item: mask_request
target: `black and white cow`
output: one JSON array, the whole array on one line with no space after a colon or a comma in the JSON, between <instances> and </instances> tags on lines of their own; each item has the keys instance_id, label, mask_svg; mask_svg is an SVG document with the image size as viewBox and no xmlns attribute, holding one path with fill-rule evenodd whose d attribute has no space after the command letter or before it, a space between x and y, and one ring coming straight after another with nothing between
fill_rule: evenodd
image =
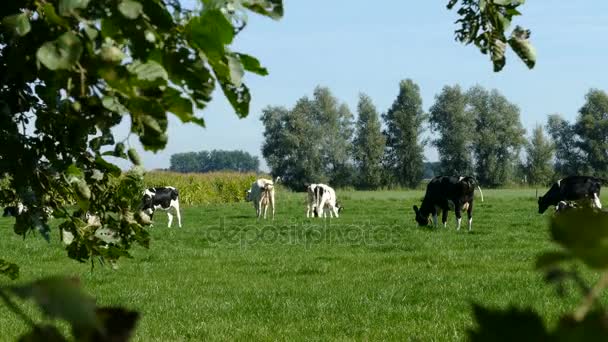
<instances>
[{"instance_id":1,"label":"black and white cow","mask_svg":"<svg viewBox=\"0 0 608 342\"><path fill-rule=\"evenodd\" d=\"M457 228L459 231L461 224L462 210L466 210L468 215L468 226L469 232L472 228L472 216L475 187L479 189L483 203L483 196L475 178L469 176L463 177L438 176L432 179L427 186L426 192L420 208L414 205L415 218L419 225L424 226L429 225L429 215L432 214L434 227L437 227L437 216L439 211L442 211L442 223L446 228L448 211L453 207L457 220Z\"/></svg>"},{"instance_id":2,"label":"black and white cow","mask_svg":"<svg viewBox=\"0 0 608 342\"><path fill-rule=\"evenodd\" d=\"M323 184L309 184L307 187L308 200L307 211L307 217L310 217L311 212L314 217L325 217L323 209L327 208L329 212L330 218L334 216L338 219L339 213L344 209L337 201L337 197L334 189L327 185Z\"/></svg>"},{"instance_id":3,"label":"black and white cow","mask_svg":"<svg viewBox=\"0 0 608 342\"><path fill-rule=\"evenodd\" d=\"M168 220L168 227L171 227L173 219L173 215L171 213L171 209L175 210L178 221L178 226L182 228L181 221L181 217L179 207L179 192L175 187L167 186L165 187L161 187L149 188L144 191L142 202L142 211L148 215L152 220L155 210L161 209L167 212Z\"/></svg>"},{"instance_id":4,"label":"black and white cow","mask_svg":"<svg viewBox=\"0 0 608 342\"><path fill-rule=\"evenodd\" d=\"M601 186L605 181L599 178L588 176L568 176L568 177L561 179L554 183L544 196L538 198L538 211L540 215L545 212L549 206L556 206L556 210L560 201L573 201L590 200L593 205L598 208L602 207L601 203L599 199Z\"/></svg>"}]
</instances>

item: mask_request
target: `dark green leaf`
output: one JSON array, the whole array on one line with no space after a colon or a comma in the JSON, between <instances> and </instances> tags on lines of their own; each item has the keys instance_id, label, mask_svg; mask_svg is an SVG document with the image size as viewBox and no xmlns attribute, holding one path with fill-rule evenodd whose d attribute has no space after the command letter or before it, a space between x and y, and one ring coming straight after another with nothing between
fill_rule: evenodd
<instances>
[{"instance_id":1,"label":"dark green leaf","mask_svg":"<svg viewBox=\"0 0 608 342\"><path fill-rule=\"evenodd\" d=\"M131 0L124 0L119 4L118 8L119 10L126 18L131 19L135 19L139 17L142 13L143 11L143 6L139 2Z\"/></svg>"},{"instance_id":2,"label":"dark green leaf","mask_svg":"<svg viewBox=\"0 0 608 342\"><path fill-rule=\"evenodd\" d=\"M582 209L566 211L552 218L550 228L553 239L567 249L573 257L579 258L589 266L598 269L604 269L608 268L608 213L594 210L590 208L580 208Z\"/></svg>"},{"instance_id":3,"label":"dark green leaf","mask_svg":"<svg viewBox=\"0 0 608 342\"><path fill-rule=\"evenodd\" d=\"M10 279L14 280L18 278L19 276L19 266L13 263L8 262L2 259L0 259L0 274L7 275Z\"/></svg>"},{"instance_id":4,"label":"dark green leaf","mask_svg":"<svg viewBox=\"0 0 608 342\"><path fill-rule=\"evenodd\" d=\"M605 311L593 311L585 316L582 321L578 321L569 316L564 317L561 319L557 328L553 333L553 340L556 341L598 341L596 342L605 341L608 334L608 318Z\"/></svg>"},{"instance_id":5,"label":"dark green leaf","mask_svg":"<svg viewBox=\"0 0 608 342\"><path fill-rule=\"evenodd\" d=\"M274 19L279 19L284 15L282 0L244 0L242 3L244 7L248 8L254 12L270 17Z\"/></svg>"},{"instance_id":6,"label":"dark green leaf","mask_svg":"<svg viewBox=\"0 0 608 342\"><path fill-rule=\"evenodd\" d=\"M196 17L190 20L186 27L188 34L193 45L204 52L211 61L219 61L225 52L225 46L231 43L234 36L234 28L228 19L217 9L209 9L203 11L200 17Z\"/></svg>"},{"instance_id":7,"label":"dark green leaf","mask_svg":"<svg viewBox=\"0 0 608 342\"><path fill-rule=\"evenodd\" d=\"M222 83L221 85L225 95L228 99L232 106L240 117L246 117L249 112L249 104L251 97L248 89L244 83L239 88L229 83Z\"/></svg>"},{"instance_id":8,"label":"dark green leaf","mask_svg":"<svg viewBox=\"0 0 608 342\"><path fill-rule=\"evenodd\" d=\"M55 8L53 4L46 2L42 7L45 20L51 24L61 26L66 28L69 27L69 23L63 18L58 15L55 10Z\"/></svg>"},{"instance_id":9,"label":"dark green leaf","mask_svg":"<svg viewBox=\"0 0 608 342\"><path fill-rule=\"evenodd\" d=\"M245 70L264 76L269 74L266 68L262 67L260 63L255 57L245 54L240 53L236 53L236 54L240 60Z\"/></svg>"},{"instance_id":10,"label":"dark green leaf","mask_svg":"<svg viewBox=\"0 0 608 342\"><path fill-rule=\"evenodd\" d=\"M52 277L36 281L30 284L19 286L9 287L8 290L17 296L23 299L30 299L34 300L44 314L51 318L58 318L66 320L73 326L93 328L98 327L98 322L95 312L95 305L94 300L82 291L78 280L61 277Z\"/></svg>"},{"instance_id":11,"label":"dark green leaf","mask_svg":"<svg viewBox=\"0 0 608 342\"><path fill-rule=\"evenodd\" d=\"M22 13L18 14L9 16L3 18L2 23L3 26L6 26L12 30L16 34L20 36L26 35L31 29L30 21L27 14Z\"/></svg>"},{"instance_id":12,"label":"dark green leaf","mask_svg":"<svg viewBox=\"0 0 608 342\"><path fill-rule=\"evenodd\" d=\"M50 70L69 69L79 60L82 53L82 45L79 38L71 31L63 34L57 40L44 43L38 50L36 55L38 60Z\"/></svg>"},{"instance_id":13,"label":"dark green leaf","mask_svg":"<svg viewBox=\"0 0 608 342\"><path fill-rule=\"evenodd\" d=\"M571 260L572 256L569 254L562 252L548 252L541 255L537 258L536 265L536 269L544 269L548 268L553 267L564 261Z\"/></svg>"},{"instance_id":14,"label":"dark green leaf","mask_svg":"<svg viewBox=\"0 0 608 342\"><path fill-rule=\"evenodd\" d=\"M94 331L90 330L74 329L73 332L74 337L79 341L101 341L124 342L129 341L131 336L135 329L139 316L137 312L118 307L105 307L96 309L96 314L102 328Z\"/></svg>"},{"instance_id":15,"label":"dark green leaf","mask_svg":"<svg viewBox=\"0 0 608 342\"><path fill-rule=\"evenodd\" d=\"M141 63L140 61L135 61L126 67L127 69L139 79L147 81L152 81L158 79L168 80L168 75L166 71L163 66L158 63L154 61L149 61L145 63Z\"/></svg>"},{"instance_id":16,"label":"dark green leaf","mask_svg":"<svg viewBox=\"0 0 608 342\"><path fill-rule=\"evenodd\" d=\"M66 342L68 341L59 331L55 326L49 325L36 325L30 331L19 337L18 342L37 342L41 341L50 342Z\"/></svg>"},{"instance_id":17,"label":"dark green leaf","mask_svg":"<svg viewBox=\"0 0 608 342\"><path fill-rule=\"evenodd\" d=\"M128 156L131 162L135 165L141 165L141 160L138 153L137 152L134 148L130 148L128 151Z\"/></svg>"},{"instance_id":18,"label":"dark green leaf","mask_svg":"<svg viewBox=\"0 0 608 342\"><path fill-rule=\"evenodd\" d=\"M59 13L63 16L67 16L71 14L75 11L74 10L80 9L84 9L88 6L89 0L60 0L59 5Z\"/></svg>"},{"instance_id":19,"label":"dark green leaf","mask_svg":"<svg viewBox=\"0 0 608 342\"><path fill-rule=\"evenodd\" d=\"M524 29L517 25L508 41L509 44L513 50L520 58L524 62L528 68L532 69L535 65L536 59L536 52L534 48L531 44L529 40L530 35L530 31Z\"/></svg>"},{"instance_id":20,"label":"dark green leaf","mask_svg":"<svg viewBox=\"0 0 608 342\"><path fill-rule=\"evenodd\" d=\"M474 329L468 330L469 341L475 342L498 341L549 341L549 334L544 325L542 318L535 312L529 309L522 310L515 308L510 308L504 311L485 308L474 303L473 310L477 325Z\"/></svg>"}]
</instances>

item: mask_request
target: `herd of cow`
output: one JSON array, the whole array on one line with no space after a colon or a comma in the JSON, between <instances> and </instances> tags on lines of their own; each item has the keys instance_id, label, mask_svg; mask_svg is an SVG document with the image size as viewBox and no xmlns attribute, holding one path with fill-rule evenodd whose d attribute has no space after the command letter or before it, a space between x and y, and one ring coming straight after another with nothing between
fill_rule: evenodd
<instances>
[{"instance_id":1,"label":"herd of cow","mask_svg":"<svg viewBox=\"0 0 608 342\"><path fill-rule=\"evenodd\" d=\"M462 212L466 210L468 218L468 229L472 230L472 217L475 189L478 188L483 202L483 194L475 178L470 176L463 177L447 176L440 176L433 178L428 184L420 208L414 204L415 220L419 225L426 226L431 224L431 215L433 226L437 226L438 212L442 212L442 223L446 228L448 211L454 210L456 218L458 231L461 225ZM607 180L589 176L569 176L555 182L545 195L538 198L538 211L541 215L551 206L555 206L556 212L587 205L598 208L602 207L599 199L601 187ZM173 216L171 211L175 211L179 227L182 227L181 220L178 190L174 187L161 187L149 188L144 191L142 199L141 210L152 219L155 211L160 209L166 211L168 216L168 227L172 226ZM330 217L339 217L339 212L344 208L338 203L334 189L325 184L310 184L306 186L308 203L306 217L325 217L328 211ZM246 193L246 201L252 202L255 209L257 218L266 218L268 207L272 209L272 219L275 214L275 182L280 180L279 176L275 181L263 178L254 181L251 187ZM20 202L15 205L4 208L3 216L17 216L27 211L27 207ZM97 222L98 218L94 214L86 213L86 222Z\"/></svg>"}]
</instances>

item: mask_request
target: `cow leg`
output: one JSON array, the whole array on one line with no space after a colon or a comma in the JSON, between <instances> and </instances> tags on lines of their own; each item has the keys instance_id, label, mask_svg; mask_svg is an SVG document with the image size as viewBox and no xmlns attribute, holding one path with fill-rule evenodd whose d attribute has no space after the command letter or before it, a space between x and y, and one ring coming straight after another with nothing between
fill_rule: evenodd
<instances>
[{"instance_id":1,"label":"cow leg","mask_svg":"<svg viewBox=\"0 0 608 342\"><path fill-rule=\"evenodd\" d=\"M181 216L180 211L179 202L176 201L174 204L173 208L175 209L176 214L178 222L178 227L182 228L181 220Z\"/></svg>"},{"instance_id":2,"label":"cow leg","mask_svg":"<svg viewBox=\"0 0 608 342\"><path fill-rule=\"evenodd\" d=\"M597 208L601 209L602 207L600 200L597 193L592 194L594 195L594 203Z\"/></svg>"},{"instance_id":3,"label":"cow leg","mask_svg":"<svg viewBox=\"0 0 608 342\"><path fill-rule=\"evenodd\" d=\"M332 208L334 212L336 218L340 217L339 216L339 209L335 206L332 207Z\"/></svg>"},{"instance_id":4,"label":"cow leg","mask_svg":"<svg viewBox=\"0 0 608 342\"><path fill-rule=\"evenodd\" d=\"M445 208L443 208L442 213L442 221L444 228L447 228L447 224L448 210Z\"/></svg>"},{"instance_id":5,"label":"cow leg","mask_svg":"<svg viewBox=\"0 0 608 342\"><path fill-rule=\"evenodd\" d=\"M267 217L268 204L267 203L262 206L263 208L263 218L266 219Z\"/></svg>"},{"instance_id":6,"label":"cow leg","mask_svg":"<svg viewBox=\"0 0 608 342\"><path fill-rule=\"evenodd\" d=\"M275 205L274 190L272 190L271 193L270 199L270 203L272 207L272 220L274 220L275 216Z\"/></svg>"},{"instance_id":7,"label":"cow leg","mask_svg":"<svg viewBox=\"0 0 608 342\"><path fill-rule=\"evenodd\" d=\"M454 203L455 209L454 207L455 213L455 215L457 219L457 230L460 230L461 225L462 213L462 205L460 202L456 202Z\"/></svg>"},{"instance_id":8,"label":"cow leg","mask_svg":"<svg viewBox=\"0 0 608 342\"><path fill-rule=\"evenodd\" d=\"M468 231L472 231L472 219L473 203L473 199L471 199L470 203L468 203L467 211L468 221Z\"/></svg>"},{"instance_id":9,"label":"cow leg","mask_svg":"<svg viewBox=\"0 0 608 342\"><path fill-rule=\"evenodd\" d=\"M438 219L437 220L438 212L438 208L436 207L434 207L434 209L432 213L433 223L434 228L436 228L437 227Z\"/></svg>"},{"instance_id":10,"label":"cow leg","mask_svg":"<svg viewBox=\"0 0 608 342\"><path fill-rule=\"evenodd\" d=\"M167 211L168 221L168 228L170 228L172 224L173 219L173 215L169 212L171 211Z\"/></svg>"}]
</instances>

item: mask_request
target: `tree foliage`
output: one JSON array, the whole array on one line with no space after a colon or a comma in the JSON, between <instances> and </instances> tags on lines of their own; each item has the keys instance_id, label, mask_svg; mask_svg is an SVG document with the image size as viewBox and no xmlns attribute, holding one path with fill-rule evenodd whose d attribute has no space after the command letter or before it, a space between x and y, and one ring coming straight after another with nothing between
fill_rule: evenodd
<instances>
[{"instance_id":1,"label":"tree foliage","mask_svg":"<svg viewBox=\"0 0 608 342\"><path fill-rule=\"evenodd\" d=\"M542 126L537 126L533 131L530 141L526 142L525 148L526 150L526 159L525 170L528 183L536 185L547 185L552 181L553 175L553 168L552 161L554 153L554 145L548 140L544 134Z\"/></svg>"},{"instance_id":2,"label":"tree foliage","mask_svg":"<svg viewBox=\"0 0 608 342\"><path fill-rule=\"evenodd\" d=\"M382 176L383 172L382 161L386 139L383 135L378 113L370 97L365 94L360 94L357 108L358 118L356 124L356 135L354 141L354 157L358 171L358 179L356 183L360 188L369 189L375 189L382 185Z\"/></svg>"},{"instance_id":3,"label":"tree foliage","mask_svg":"<svg viewBox=\"0 0 608 342\"><path fill-rule=\"evenodd\" d=\"M574 126L569 123L560 114L553 114L548 116L548 121L546 127L549 135L555 147L555 158L554 167L555 173L559 176L582 174L587 172L587 165L583 162L577 141L577 137L574 130Z\"/></svg>"},{"instance_id":4,"label":"tree foliage","mask_svg":"<svg viewBox=\"0 0 608 342\"><path fill-rule=\"evenodd\" d=\"M291 110L280 107L268 107L264 109L261 118L264 128L264 141L262 149L262 153L272 171L273 176L281 176L285 184L293 189L304 190L304 183L330 183L337 186L350 185L353 179L351 138L352 134L352 115L345 105L340 104L327 88L317 87L314 92L314 98L302 97Z\"/></svg>"},{"instance_id":5,"label":"tree foliage","mask_svg":"<svg viewBox=\"0 0 608 342\"><path fill-rule=\"evenodd\" d=\"M472 151L472 145L474 133L471 129L471 124L473 120L470 112L466 111L467 103L467 98L458 85L453 86L445 86L440 93L435 98L435 102L430 109L430 115L429 120L431 129L440 135L432 143L437 147L440 165L437 171L441 174L448 175L471 175L473 170Z\"/></svg>"},{"instance_id":6,"label":"tree foliage","mask_svg":"<svg viewBox=\"0 0 608 342\"><path fill-rule=\"evenodd\" d=\"M596 89L591 89L585 96L586 102L580 110L574 130L578 137L577 143L583 158L586 162L588 166L597 176L608 177L608 94L602 90Z\"/></svg>"},{"instance_id":7,"label":"tree foliage","mask_svg":"<svg viewBox=\"0 0 608 342\"><path fill-rule=\"evenodd\" d=\"M496 90L489 91L479 86L468 89L467 95L469 105L468 110L475 119L475 137L473 147L475 162L475 173L478 180L482 185L491 186L496 186L508 183L512 178L520 150L525 140L524 136L525 132L519 119L519 110L517 106L511 103L501 94Z\"/></svg>"},{"instance_id":8,"label":"tree foliage","mask_svg":"<svg viewBox=\"0 0 608 342\"><path fill-rule=\"evenodd\" d=\"M198 172L202 173L227 170L241 172L257 172L259 167L259 159L246 152L238 150L234 151L213 150L211 151L206 151L182 153L173 154L170 159L170 170L183 173L194 172Z\"/></svg>"},{"instance_id":9,"label":"tree foliage","mask_svg":"<svg viewBox=\"0 0 608 342\"><path fill-rule=\"evenodd\" d=\"M141 226L147 221L138 214L133 199L139 198L142 170L125 175L107 160L107 156L129 159L136 165L140 162L135 150L126 148L126 139L116 139L110 130L124 119L131 121L131 133L137 136L145 149L157 152L167 144L167 112L177 116L181 121L204 125L203 119L194 115L194 109L206 107L217 84L240 117L248 115L250 94L242 79L246 71L263 75L268 73L254 57L230 50L229 46L245 24L246 12L252 11L278 19L283 13L282 1L277 0L204 1L200 13L183 9L178 1L169 0L77 1L72 0L30 1L7 1L0 10L0 173L8 178L11 186L0 193L0 204L23 202L29 210L16 219L15 232L23 235L32 229L49 238L48 217L42 208L51 207L55 217L64 219L61 227L75 233L75 242L68 247L68 256L83 261L96 254L113 259L125 254L133 242L147 246L148 236ZM120 243L109 248L93 234L72 208L66 205L78 203L78 210L93 212L99 216L104 227L115 231L121 236Z\"/></svg>"},{"instance_id":10,"label":"tree foliage","mask_svg":"<svg viewBox=\"0 0 608 342\"><path fill-rule=\"evenodd\" d=\"M386 138L386 145L384 163L393 183L403 186L415 187L421 182L424 166L424 160L423 151L425 143L421 138L424 123L426 116L422 108L422 101L419 86L410 79L400 81L398 95L389 110L382 116L385 121L386 127L384 134Z\"/></svg>"},{"instance_id":11,"label":"tree foliage","mask_svg":"<svg viewBox=\"0 0 608 342\"><path fill-rule=\"evenodd\" d=\"M536 52L529 40L531 31L518 26L514 27L508 39L507 35L514 17L521 15L518 9L526 0L449 0L447 7L452 10L460 2L460 6L457 12L460 17L456 22L461 27L455 31L456 40L468 45L472 43L484 54L489 54L495 72L502 70L506 63L506 51L508 45L529 68L533 68L536 62Z\"/></svg>"}]
</instances>

